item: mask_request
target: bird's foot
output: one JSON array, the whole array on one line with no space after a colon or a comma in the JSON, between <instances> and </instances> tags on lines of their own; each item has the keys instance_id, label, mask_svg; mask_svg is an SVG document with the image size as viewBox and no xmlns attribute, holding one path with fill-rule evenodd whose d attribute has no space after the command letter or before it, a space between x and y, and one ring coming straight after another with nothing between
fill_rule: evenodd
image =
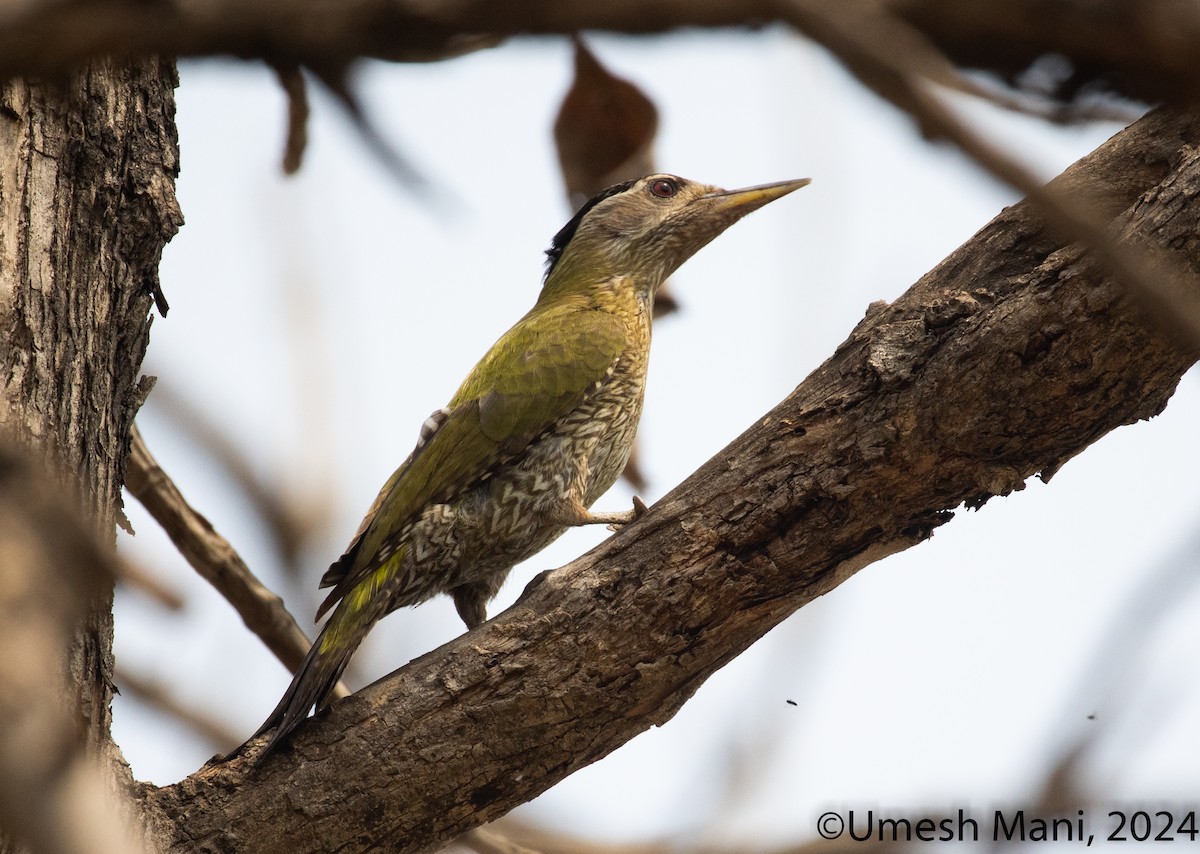
<instances>
[{"instance_id":1,"label":"bird's foot","mask_svg":"<svg viewBox=\"0 0 1200 854\"><path fill-rule=\"evenodd\" d=\"M577 526L603 524L614 530L639 518L648 510L646 506L638 497L633 498L633 509L626 511L599 513L591 513L580 503L573 500L554 510L548 517L551 521L568 526Z\"/></svg>"},{"instance_id":2,"label":"bird's foot","mask_svg":"<svg viewBox=\"0 0 1200 854\"><path fill-rule=\"evenodd\" d=\"M635 495L632 500L633 506L631 510L619 513L607 514L613 517L620 517L609 520L608 530L616 532L623 526L639 519L647 512L648 508L640 498Z\"/></svg>"}]
</instances>

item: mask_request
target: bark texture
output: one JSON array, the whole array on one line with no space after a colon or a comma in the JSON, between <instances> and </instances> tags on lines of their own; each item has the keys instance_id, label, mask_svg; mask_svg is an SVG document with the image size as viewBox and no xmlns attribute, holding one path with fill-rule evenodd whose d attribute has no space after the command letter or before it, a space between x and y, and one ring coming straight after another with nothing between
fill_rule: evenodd
<instances>
[{"instance_id":1,"label":"bark texture","mask_svg":"<svg viewBox=\"0 0 1200 854\"><path fill-rule=\"evenodd\" d=\"M1076 247L1062 244L1025 202L1005 211L892 305L875 304L843 345L778 406L638 521L568 567L538 576L514 608L342 702L297 732L289 750L251 771L255 745L226 762L214 762L178 784L145 792L163 845L175 851L414 851L435 849L468 828L496 818L644 730L669 720L705 679L796 609L830 590L868 563L924 540L957 509L1017 490L1035 473L1045 478L1107 431L1160 413L1195 354L1183 351ZM1163 248L1195 276L1200 235L1200 117L1161 112L1140 121L1059 177L1058 188L1082 196L1124 239Z\"/></svg>"},{"instance_id":2,"label":"bark texture","mask_svg":"<svg viewBox=\"0 0 1200 854\"><path fill-rule=\"evenodd\" d=\"M178 156L174 123L175 72L173 64L150 60L126 65L98 62L54 83L14 79L0 85L0 435L47 465L78 500L105 541L111 542L120 507L120 490L129 429L144 394L138 378L147 343L153 292L158 291L158 264L162 248L182 222L173 192ZM119 758L109 738L112 661L112 578L106 577L91 591L81 619L76 620L65 666L68 695L64 703L83 730L83 740L100 755ZM45 566L50 575L62 568Z\"/></svg>"}]
</instances>

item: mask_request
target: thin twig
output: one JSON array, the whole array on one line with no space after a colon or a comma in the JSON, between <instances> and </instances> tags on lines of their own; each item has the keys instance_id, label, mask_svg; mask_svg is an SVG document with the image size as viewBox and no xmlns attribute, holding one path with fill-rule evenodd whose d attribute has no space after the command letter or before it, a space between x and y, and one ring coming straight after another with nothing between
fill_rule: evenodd
<instances>
[{"instance_id":1,"label":"thin twig","mask_svg":"<svg viewBox=\"0 0 1200 854\"><path fill-rule=\"evenodd\" d=\"M174 391L167 382L155 384L155 393L149 400L154 409L170 418L173 424L189 436L202 450L213 458L240 489L251 505L265 523L287 571L292 574L297 573L299 557L315 532L319 530L319 516L296 502L287 500L281 491L264 482L249 459L229 436L185 396Z\"/></svg>"},{"instance_id":2,"label":"thin twig","mask_svg":"<svg viewBox=\"0 0 1200 854\"><path fill-rule=\"evenodd\" d=\"M401 150L399 144L380 129L370 114L365 110L358 93L348 79L348 68L343 64L330 64L309 66L310 70L343 108L362 141L388 173L401 185L415 193L424 202L435 207L443 213L449 210L448 203L455 202L448 189L434 186Z\"/></svg>"},{"instance_id":3,"label":"thin twig","mask_svg":"<svg viewBox=\"0 0 1200 854\"><path fill-rule=\"evenodd\" d=\"M114 680L121 691L176 719L207 740L215 749L226 752L237 746L243 739L228 724L179 701L164 684L156 680L145 678L118 666Z\"/></svg>"},{"instance_id":4,"label":"thin twig","mask_svg":"<svg viewBox=\"0 0 1200 854\"><path fill-rule=\"evenodd\" d=\"M183 609L186 600L177 592L140 565L125 558L114 562L116 566L116 576L119 583L148 597L170 611L177 612Z\"/></svg>"},{"instance_id":5,"label":"thin twig","mask_svg":"<svg viewBox=\"0 0 1200 854\"><path fill-rule=\"evenodd\" d=\"M287 610L281 599L258 580L226 539L216 532L210 522L187 503L174 483L149 453L135 425L132 429L130 454L127 461L126 486L163 528L189 564L233 606L249 629L262 640L275 656L291 670L296 669L309 649L310 641ZM346 696L349 692L340 684L335 690L336 696Z\"/></svg>"},{"instance_id":6,"label":"thin twig","mask_svg":"<svg viewBox=\"0 0 1200 854\"><path fill-rule=\"evenodd\" d=\"M288 100L288 118L285 148L282 164L283 172L288 175L295 175L300 169L307 143L307 125L310 113L306 82L299 66L294 63L274 62L272 66Z\"/></svg>"}]
</instances>

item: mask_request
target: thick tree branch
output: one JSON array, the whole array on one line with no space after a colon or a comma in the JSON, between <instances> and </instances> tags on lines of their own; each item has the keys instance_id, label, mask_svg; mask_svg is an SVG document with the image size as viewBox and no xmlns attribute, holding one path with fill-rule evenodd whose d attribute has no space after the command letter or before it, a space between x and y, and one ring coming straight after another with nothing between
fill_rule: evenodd
<instances>
[{"instance_id":1,"label":"thick tree branch","mask_svg":"<svg viewBox=\"0 0 1200 854\"><path fill-rule=\"evenodd\" d=\"M962 504L973 507L1021 488L1030 475L1048 479L1066 461L1113 428L1159 413L1196 354L1181 352L1077 246L1063 245L1026 202L1005 211L892 305L875 305L843 345L781 404L626 530L565 568L538 577L514 608L335 706L295 735L292 748L252 773L247 754L207 766L186 780L146 796L164 839L177 850L427 850L522 803L646 729L668 721L704 680L783 619L873 561L924 540ZM1199 240L1200 117L1157 112L1114 138L1054 181L1056 192L1085 195L1116 232L1173 253L1173 264L1196 273L1198 259L1188 251Z\"/></svg>"},{"instance_id":2,"label":"thick tree branch","mask_svg":"<svg viewBox=\"0 0 1200 854\"><path fill-rule=\"evenodd\" d=\"M310 65L323 73L339 69L360 56L407 62L441 59L495 45L508 36L523 34L565 34L596 29L635 33L654 33L683 27L756 27L775 22L797 24L797 9L825 7L833 12L850 5L891 9L921 31L959 64L1015 77L1039 57L1053 52L1072 63L1061 93L1068 96L1099 79L1117 90L1148 99L1176 101L1192 98L1200 81L1200 55L1193 49L1200 37L1200 13L1190 4L1167 0L1129 0L1118 4L1081 0L1013 0L1000 7L992 0L764 0L733 3L726 0L597 0L583 5L531 0L497 3L474 0L434 4L415 0L362 0L333 4L310 0L261 0L255 3L219 0L203 3L139 3L132 0L101 0L86 4L27 3L0 19L0 77L21 73L59 75L83 61L100 56L163 53L179 56L231 55Z\"/></svg>"},{"instance_id":3,"label":"thick tree branch","mask_svg":"<svg viewBox=\"0 0 1200 854\"><path fill-rule=\"evenodd\" d=\"M1130 96L1150 101L1193 101L1200 78L1200 58L1194 48L1200 38L1200 6L1171 0L1144 0L1108 2L1093 0L1005 0L1004 4L985 0L885 0L885 5L920 29L957 63L1016 78L1040 58L1054 53L1070 62L1054 93L1069 98L1098 83Z\"/></svg>"}]
</instances>

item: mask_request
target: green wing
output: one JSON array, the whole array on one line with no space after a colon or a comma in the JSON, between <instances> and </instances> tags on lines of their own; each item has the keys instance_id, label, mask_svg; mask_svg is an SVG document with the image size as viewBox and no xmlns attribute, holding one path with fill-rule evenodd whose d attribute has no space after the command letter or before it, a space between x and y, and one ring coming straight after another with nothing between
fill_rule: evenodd
<instances>
[{"instance_id":1,"label":"green wing","mask_svg":"<svg viewBox=\"0 0 1200 854\"><path fill-rule=\"evenodd\" d=\"M530 442L581 403L598 382L603 382L628 344L623 324L610 313L568 306L534 310L502 336L468 376L450 402L441 423L388 480L345 555L323 576L321 587L335 586L318 611L318 617L383 563L380 556L388 542L428 504L447 501L469 487L502 460L519 455Z\"/></svg>"}]
</instances>

